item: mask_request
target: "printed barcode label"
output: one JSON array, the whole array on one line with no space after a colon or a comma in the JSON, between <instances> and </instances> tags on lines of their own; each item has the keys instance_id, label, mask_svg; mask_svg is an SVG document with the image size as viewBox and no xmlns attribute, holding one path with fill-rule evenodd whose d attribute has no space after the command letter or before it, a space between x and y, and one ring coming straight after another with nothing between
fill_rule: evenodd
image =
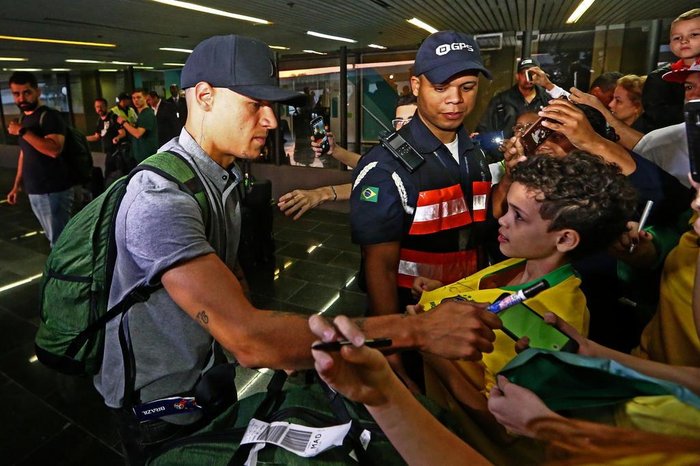
<instances>
[{"instance_id":1,"label":"printed barcode label","mask_svg":"<svg viewBox=\"0 0 700 466\"><path fill-rule=\"evenodd\" d=\"M287 427L283 425L279 425L275 426L271 426L266 432L266 438L269 442L276 443L280 441L284 435L285 431L286 431Z\"/></svg>"},{"instance_id":2,"label":"printed barcode label","mask_svg":"<svg viewBox=\"0 0 700 466\"><path fill-rule=\"evenodd\" d=\"M305 451L311 437L311 432L306 432L290 428L284 437L281 442L281 446L294 451Z\"/></svg>"},{"instance_id":3,"label":"printed barcode label","mask_svg":"<svg viewBox=\"0 0 700 466\"><path fill-rule=\"evenodd\" d=\"M274 444L303 457L312 457L326 450L342 444L345 437L350 429L351 423L323 428L313 428L285 422L278 422L268 423L252 418L240 444L256 443L261 444Z\"/></svg>"}]
</instances>

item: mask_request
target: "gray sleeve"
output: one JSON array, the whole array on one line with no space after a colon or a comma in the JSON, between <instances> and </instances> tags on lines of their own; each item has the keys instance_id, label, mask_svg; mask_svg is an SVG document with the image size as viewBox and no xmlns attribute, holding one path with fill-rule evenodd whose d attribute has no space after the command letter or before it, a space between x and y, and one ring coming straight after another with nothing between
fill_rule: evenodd
<instances>
[{"instance_id":1,"label":"gray sleeve","mask_svg":"<svg viewBox=\"0 0 700 466\"><path fill-rule=\"evenodd\" d=\"M124 200L129 202L125 212L125 246L134 263L142 273L146 284L158 284L162 273L177 264L215 251L207 240L201 212L197 202L188 194L180 190L176 184L150 172L143 172L133 179L129 186L132 193L127 192ZM136 181L135 192L131 188Z\"/></svg>"}]
</instances>

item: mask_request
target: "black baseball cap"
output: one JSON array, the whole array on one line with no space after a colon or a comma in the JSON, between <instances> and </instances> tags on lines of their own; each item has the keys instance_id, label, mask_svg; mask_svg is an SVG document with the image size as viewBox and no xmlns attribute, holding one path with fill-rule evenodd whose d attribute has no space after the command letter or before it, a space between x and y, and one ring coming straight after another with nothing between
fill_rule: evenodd
<instances>
[{"instance_id":1,"label":"black baseball cap","mask_svg":"<svg viewBox=\"0 0 700 466\"><path fill-rule=\"evenodd\" d=\"M298 105L303 105L308 97L303 94L277 87L277 74L272 52L266 44L253 38L235 35L212 36L198 44L188 58L181 72L181 88L186 89L194 86L201 81L206 82L215 87L224 87L243 95L254 99Z\"/></svg>"},{"instance_id":2,"label":"black baseball cap","mask_svg":"<svg viewBox=\"0 0 700 466\"><path fill-rule=\"evenodd\" d=\"M479 46L473 36L453 31L442 31L432 34L423 41L417 53L413 71L416 76L424 75L431 83L438 84L447 82L452 76L465 71L478 71L485 75L488 79L492 79L492 75L484 66L481 58Z\"/></svg>"},{"instance_id":3,"label":"black baseball cap","mask_svg":"<svg viewBox=\"0 0 700 466\"><path fill-rule=\"evenodd\" d=\"M522 59L519 63L517 68L518 72L520 72L526 69L534 67L539 67L540 63L535 59L530 57Z\"/></svg>"},{"instance_id":4,"label":"black baseball cap","mask_svg":"<svg viewBox=\"0 0 700 466\"><path fill-rule=\"evenodd\" d=\"M118 95L118 99L119 101L126 100L131 100L131 94L124 92L123 92Z\"/></svg>"}]
</instances>

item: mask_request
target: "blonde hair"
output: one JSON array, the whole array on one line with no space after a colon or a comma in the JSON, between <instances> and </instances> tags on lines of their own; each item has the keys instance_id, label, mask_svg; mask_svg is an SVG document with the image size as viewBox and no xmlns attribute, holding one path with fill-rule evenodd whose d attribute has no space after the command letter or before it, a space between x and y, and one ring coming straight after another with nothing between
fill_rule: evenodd
<instances>
[{"instance_id":1,"label":"blonde hair","mask_svg":"<svg viewBox=\"0 0 700 466\"><path fill-rule=\"evenodd\" d=\"M673 20L671 24L672 25L678 22L683 21L694 19L700 17L700 8L695 8L683 13Z\"/></svg>"},{"instance_id":2,"label":"blonde hair","mask_svg":"<svg viewBox=\"0 0 700 466\"><path fill-rule=\"evenodd\" d=\"M641 101L644 84L646 80L646 76L639 76L634 74L631 74L620 77L617 81L617 85L622 87L629 93L629 97L632 102L641 106Z\"/></svg>"},{"instance_id":3,"label":"blonde hair","mask_svg":"<svg viewBox=\"0 0 700 466\"><path fill-rule=\"evenodd\" d=\"M535 438L547 442L546 452L548 464L565 465L596 464L606 464L616 459L654 454L663 456L667 460L697 453L700 462L700 439L671 436L642 431L621 428L592 422L563 418L540 418L532 421L529 426L535 434Z\"/></svg>"}]
</instances>

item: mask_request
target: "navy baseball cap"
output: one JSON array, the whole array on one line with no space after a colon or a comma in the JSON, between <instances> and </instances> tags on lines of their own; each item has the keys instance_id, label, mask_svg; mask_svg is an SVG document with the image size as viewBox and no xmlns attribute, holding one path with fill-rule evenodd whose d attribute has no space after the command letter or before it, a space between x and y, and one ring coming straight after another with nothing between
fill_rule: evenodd
<instances>
[{"instance_id":1,"label":"navy baseball cap","mask_svg":"<svg viewBox=\"0 0 700 466\"><path fill-rule=\"evenodd\" d=\"M536 67L540 67L540 63L535 59L530 57L528 58L522 59L519 63L517 68L518 72L522 71L529 68Z\"/></svg>"},{"instance_id":2,"label":"navy baseball cap","mask_svg":"<svg viewBox=\"0 0 700 466\"><path fill-rule=\"evenodd\" d=\"M243 95L254 99L298 105L303 105L307 98L304 94L280 88L277 84L277 71L272 53L268 46L262 42L252 38L236 35L212 36L198 44L188 58L181 72L181 88L186 89L194 86L201 81L206 82L215 87L224 87Z\"/></svg>"},{"instance_id":3,"label":"navy baseball cap","mask_svg":"<svg viewBox=\"0 0 700 466\"><path fill-rule=\"evenodd\" d=\"M414 72L416 76L424 75L431 83L438 84L447 82L452 76L465 71L478 71L491 80L493 75L484 67L481 57L479 47L473 36L453 31L441 31L432 34L423 41L417 53L414 66Z\"/></svg>"}]
</instances>

